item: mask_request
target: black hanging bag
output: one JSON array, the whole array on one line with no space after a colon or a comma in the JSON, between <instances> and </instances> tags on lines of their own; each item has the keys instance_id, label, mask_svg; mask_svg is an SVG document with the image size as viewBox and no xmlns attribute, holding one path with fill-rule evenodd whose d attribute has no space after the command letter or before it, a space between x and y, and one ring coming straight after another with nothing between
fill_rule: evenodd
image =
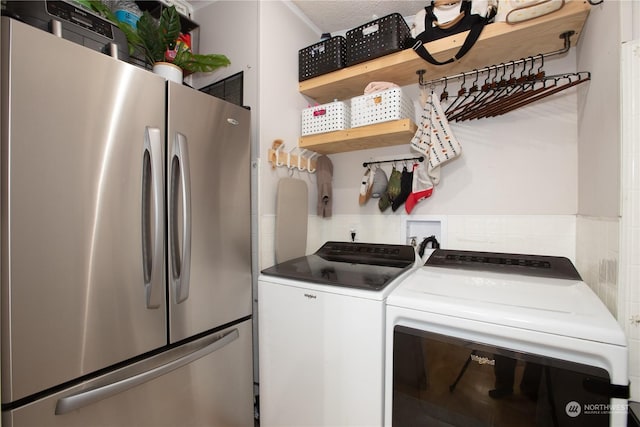
<instances>
[{"instance_id":1,"label":"black hanging bag","mask_svg":"<svg viewBox=\"0 0 640 427\"><path fill-rule=\"evenodd\" d=\"M445 65L460 59L470 50L478 39L485 25L492 21L496 13L496 8L492 6L487 6L485 15L478 13L472 13L472 0L460 0L459 15L454 19L444 24L439 24L437 15L439 6L433 0L429 6L425 7L424 24L424 30L413 39L414 43L413 48L419 56L429 63L436 65ZM454 57L442 62L435 59L427 50L424 44L438 39L451 36L465 31L470 31L460 49ZM416 19L420 19L420 13L416 15Z\"/></svg>"}]
</instances>

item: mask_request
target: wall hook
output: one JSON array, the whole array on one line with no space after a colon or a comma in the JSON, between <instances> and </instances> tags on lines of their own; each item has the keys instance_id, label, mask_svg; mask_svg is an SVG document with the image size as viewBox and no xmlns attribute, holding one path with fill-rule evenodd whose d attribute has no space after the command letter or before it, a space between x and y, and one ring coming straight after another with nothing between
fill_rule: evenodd
<instances>
[{"instance_id":1,"label":"wall hook","mask_svg":"<svg viewBox=\"0 0 640 427\"><path fill-rule=\"evenodd\" d=\"M272 163L273 168L285 166L289 168L290 172L297 168L300 171L307 171L313 174L316 170L316 161L314 158L319 154L307 149L301 149L300 147L296 146L289 150L285 150L283 140L275 140L270 151L269 149L268 160Z\"/></svg>"},{"instance_id":2,"label":"wall hook","mask_svg":"<svg viewBox=\"0 0 640 427\"><path fill-rule=\"evenodd\" d=\"M416 74L418 74L418 82L419 86L424 86L424 76L426 72L426 70L425 69L421 69L416 71Z\"/></svg>"}]
</instances>

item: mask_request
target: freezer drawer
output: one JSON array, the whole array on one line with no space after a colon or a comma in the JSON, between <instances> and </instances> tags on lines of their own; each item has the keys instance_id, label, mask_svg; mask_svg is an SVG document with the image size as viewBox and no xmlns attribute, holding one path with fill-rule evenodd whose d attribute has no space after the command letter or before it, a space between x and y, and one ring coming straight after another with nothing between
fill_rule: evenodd
<instances>
[{"instance_id":1,"label":"freezer drawer","mask_svg":"<svg viewBox=\"0 0 640 427\"><path fill-rule=\"evenodd\" d=\"M215 427L251 426L253 422L252 363L252 336L250 319L215 334L157 356L153 359L140 362L76 387L63 391L10 412L3 413L2 427L28 427L33 426L66 427L82 426L101 427L128 426L169 427L182 426ZM140 376L153 375L169 364L180 365L180 357L194 358L211 350L211 352L183 366L107 398L83 405L93 398L80 393L92 390L99 395L105 389L121 387L116 382L136 382Z\"/></svg>"}]
</instances>

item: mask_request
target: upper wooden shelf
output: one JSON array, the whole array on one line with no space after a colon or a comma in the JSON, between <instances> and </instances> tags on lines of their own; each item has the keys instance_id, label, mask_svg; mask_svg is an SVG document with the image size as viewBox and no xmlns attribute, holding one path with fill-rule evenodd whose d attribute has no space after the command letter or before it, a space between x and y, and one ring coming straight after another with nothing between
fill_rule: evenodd
<instances>
[{"instance_id":1,"label":"upper wooden shelf","mask_svg":"<svg viewBox=\"0 0 640 427\"><path fill-rule=\"evenodd\" d=\"M385 122L343 130L305 136L301 137L298 144L300 148L307 149L323 154L328 154L382 147L404 144L408 144L418 128L410 119L400 119L398 120Z\"/></svg>"},{"instance_id":2,"label":"upper wooden shelf","mask_svg":"<svg viewBox=\"0 0 640 427\"><path fill-rule=\"evenodd\" d=\"M424 80L431 80L450 75L508 61L560 50L564 47L564 40L561 35L568 31L576 32L570 39L572 47L576 45L591 7L586 0L568 0L562 9L551 14L514 25L501 22L487 25L473 48L459 61L443 66L436 66L428 63L419 57L411 48L307 80L299 83L299 92L320 103L324 103L336 99L342 100L361 95L367 84L373 81L390 81L402 86L417 83L416 70L425 69ZM445 60L454 56L464 42L467 32L428 43L426 47L437 60Z\"/></svg>"}]
</instances>

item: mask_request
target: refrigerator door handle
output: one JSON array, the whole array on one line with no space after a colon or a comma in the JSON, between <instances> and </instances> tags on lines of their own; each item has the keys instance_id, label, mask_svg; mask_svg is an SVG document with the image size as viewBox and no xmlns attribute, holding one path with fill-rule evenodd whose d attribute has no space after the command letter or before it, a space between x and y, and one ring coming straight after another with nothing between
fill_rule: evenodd
<instances>
[{"instance_id":1,"label":"refrigerator door handle","mask_svg":"<svg viewBox=\"0 0 640 427\"><path fill-rule=\"evenodd\" d=\"M169 373L193 362L209 354L221 349L229 344L239 338L239 330L235 328L223 334L215 334L198 343L197 348L193 351L186 355L154 368L128 377L124 379L93 388L73 395L62 398L57 401L55 412L56 415L62 415L116 395L132 388ZM101 382L105 382L104 377Z\"/></svg>"},{"instance_id":2,"label":"refrigerator door handle","mask_svg":"<svg viewBox=\"0 0 640 427\"><path fill-rule=\"evenodd\" d=\"M142 253L146 307L150 309L157 309L162 305L163 293L161 288L164 281L162 276L163 272L163 218L164 203L163 196L163 169L162 138L160 128L145 127L142 184Z\"/></svg>"},{"instance_id":3,"label":"refrigerator door handle","mask_svg":"<svg viewBox=\"0 0 640 427\"><path fill-rule=\"evenodd\" d=\"M172 146L170 166L169 201L169 239L170 261L170 278L174 294L175 303L178 304L186 300L189 296L189 292L191 249L191 194L190 171L187 137L176 131ZM180 200L180 193L182 197L181 210L178 205ZM179 210L182 218L180 223ZM180 231L182 235L180 240Z\"/></svg>"}]
</instances>

